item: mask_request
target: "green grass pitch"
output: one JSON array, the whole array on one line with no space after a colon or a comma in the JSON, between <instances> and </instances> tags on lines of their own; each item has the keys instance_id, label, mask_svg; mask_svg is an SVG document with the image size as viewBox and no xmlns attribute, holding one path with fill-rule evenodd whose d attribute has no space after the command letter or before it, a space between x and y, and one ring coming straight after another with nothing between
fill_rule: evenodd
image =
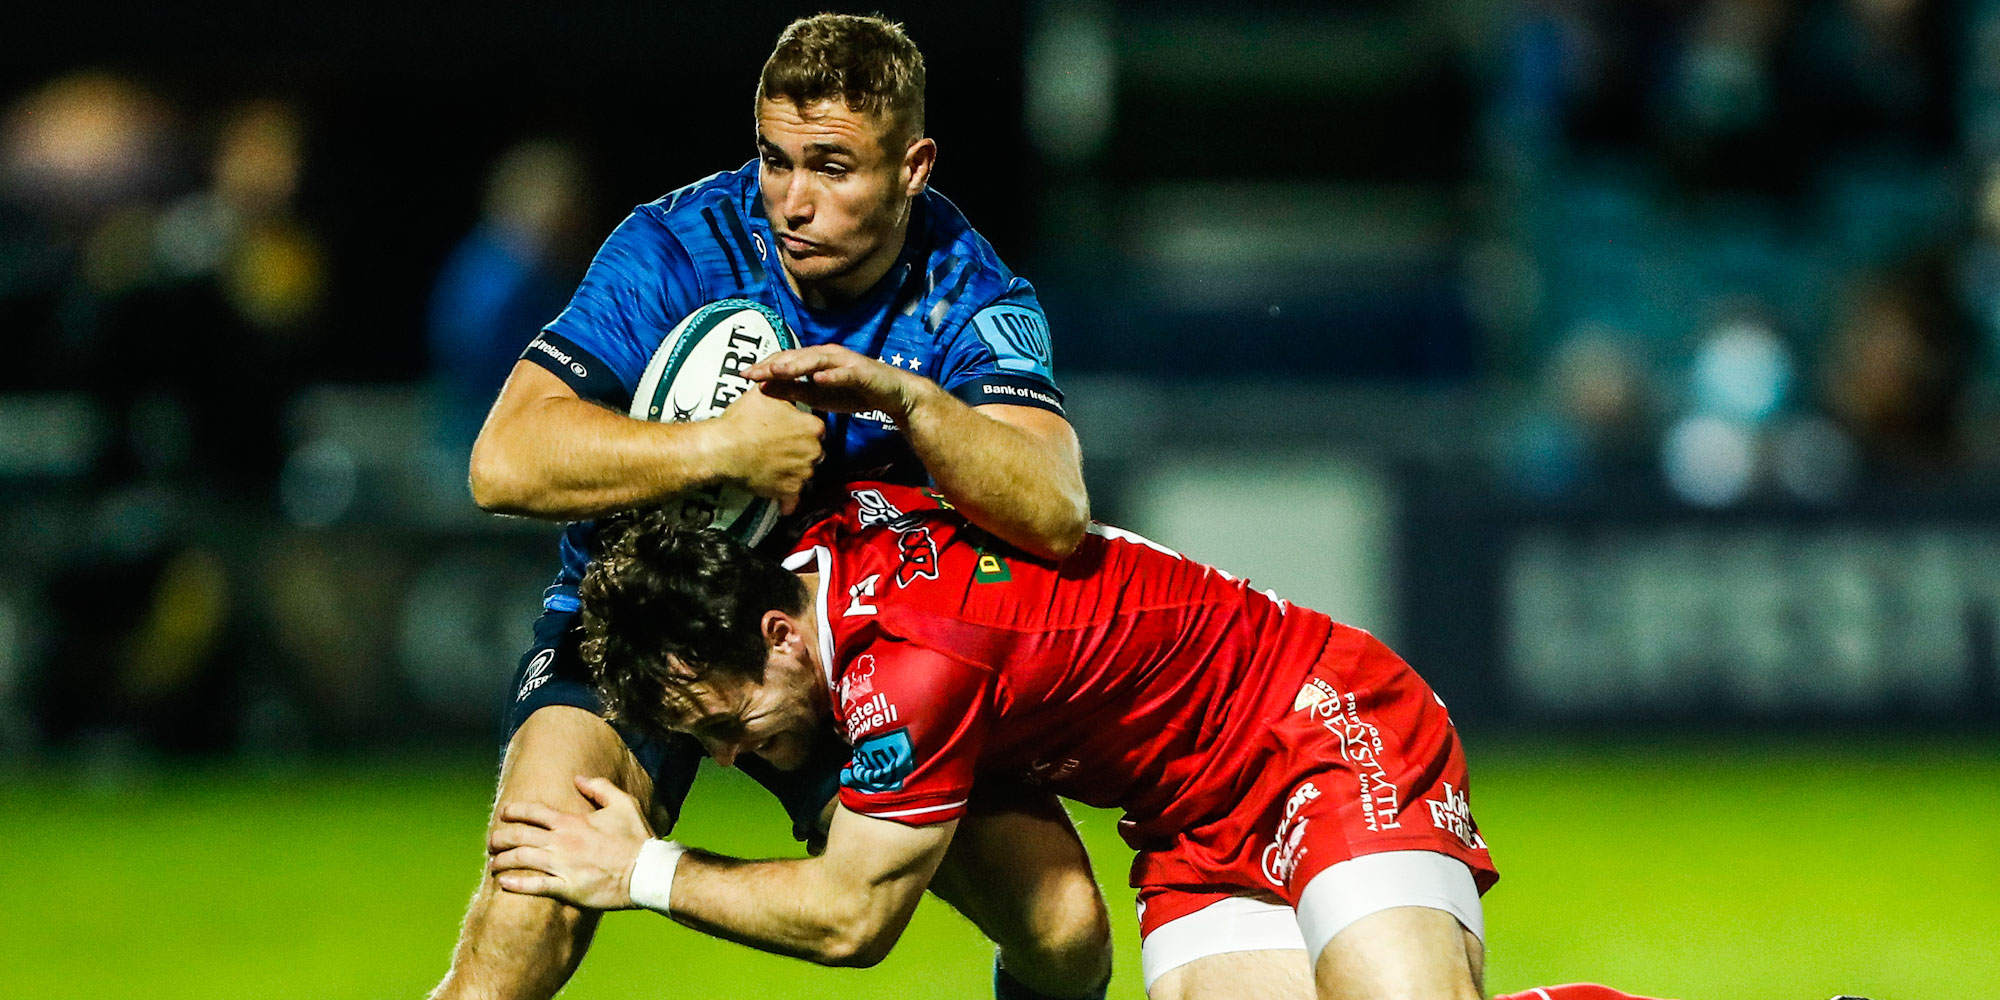
<instances>
[{"instance_id":1,"label":"green grass pitch","mask_svg":"<svg viewBox=\"0 0 2000 1000\"><path fill-rule=\"evenodd\" d=\"M1866 741L1862 744L1493 745L1472 736L1473 804L1504 875L1487 900L1491 989L1591 979L1652 995L1700 1000L1821 1000L1841 990L1886 1000L2000 997L2000 746L1990 741ZM0 772L0 831L11 863L0 928L8 955L0 995L23 998L417 998L440 976L478 866L492 770L482 761L314 764L291 770L228 768L143 770L112 780L75 767ZM704 938L649 913L612 913L566 998L989 997L990 953L974 930L941 904L928 899L891 959L874 970L824 970ZM751 855L792 854L777 807L745 778L705 774L678 835L695 844ZM1140 997L1127 862L1110 813L1077 811L1117 924L1119 964L1113 997Z\"/></svg>"}]
</instances>

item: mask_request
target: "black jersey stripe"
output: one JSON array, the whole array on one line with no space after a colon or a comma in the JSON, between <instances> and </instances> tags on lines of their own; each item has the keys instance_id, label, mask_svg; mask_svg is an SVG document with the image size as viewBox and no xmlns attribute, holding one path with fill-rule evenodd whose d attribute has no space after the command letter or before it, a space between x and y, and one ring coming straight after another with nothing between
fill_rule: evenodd
<instances>
[{"instance_id":1,"label":"black jersey stripe","mask_svg":"<svg viewBox=\"0 0 2000 1000\"><path fill-rule=\"evenodd\" d=\"M724 236L712 208L704 207L700 213L706 222L716 244L722 248L729 262L733 276L739 284L745 283L745 275L735 253Z\"/></svg>"},{"instance_id":2,"label":"black jersey stripe","mask_svg":"<svg viewBox=\"0 0 2000 1000\"><path fill-rule=\"evenodd\" d=\"M757 280L763 280L765 272L759 256L755 251L741 222L734 213L725 213L724 217L736 240L750 271Z\"/></svg>"},{"instance_id":3,"label":"black jersey stripe","mask_svg":"<svg viewBox=\"0 0 2000 1000\"><path fill-rule=\"evenodd\" d=\"M936 333L939 326L969 282L974 268L968 265L958 269L956 275L947 291L938 298L926 315L925 319L927 328Z\"/></svg>"}]
</instances>

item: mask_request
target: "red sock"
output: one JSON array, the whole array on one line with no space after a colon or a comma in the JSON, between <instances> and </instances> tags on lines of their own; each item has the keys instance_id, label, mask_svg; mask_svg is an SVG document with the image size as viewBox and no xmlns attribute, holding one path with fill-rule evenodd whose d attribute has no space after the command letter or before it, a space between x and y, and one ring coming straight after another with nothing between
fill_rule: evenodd
<instances>
[{"instance_id":1,"label":"red sock","mask_svg":"<svg viewBox=\"0 0 2000 1000\"><path fill-rule=\"evenodd\" d=\"M1568 984L1557 986L1540 987L1502 996L1496 996L1492 1000L1653 1000L1595 984Z\"/></svg>"}]
</instances>

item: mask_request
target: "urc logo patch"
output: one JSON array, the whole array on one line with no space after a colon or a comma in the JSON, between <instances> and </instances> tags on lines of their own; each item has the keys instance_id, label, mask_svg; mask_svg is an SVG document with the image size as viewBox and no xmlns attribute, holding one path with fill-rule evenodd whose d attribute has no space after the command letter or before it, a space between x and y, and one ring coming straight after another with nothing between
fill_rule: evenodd
<instances>
[{"instance_id":1,"label":"urc logo patch","mask_svg":"<svg viewBox=\"0 0 2000 1000\"><path fill-rule=\"evenodd\" d=\"M855 746L850 763L843 768L840 779L843 786L870 793L901 791L906 778L914 771L913 747L906 727L868 738Z\"/></svg>"}]
</instances>

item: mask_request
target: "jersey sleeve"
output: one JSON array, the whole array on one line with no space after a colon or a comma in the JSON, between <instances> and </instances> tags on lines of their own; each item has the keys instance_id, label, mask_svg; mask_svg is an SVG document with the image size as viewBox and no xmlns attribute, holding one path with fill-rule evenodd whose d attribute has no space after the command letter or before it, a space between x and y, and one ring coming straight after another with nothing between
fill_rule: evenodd
<instances>
[{"instance_id":1,"label":"jersey sleeve","mask_svg":"<svg viewBox=\"0 0 2000 1000\"><path fill-rule=\"evenodd\" d=\"M842 714L854 753L840 774L841 805L856 813L916 826L950 821L963 815L986 732L992 674L909 642L884 638L851 659L841 679Z\"/></svg>"},{"instance_id":2,"label":"jersey sleeve","mask_svg":"<svg viewBox=\"0 0 2000 1000\"><path fill-rule=\"evenodd\" d=\"M1048 322L1031 286L1025 280L1013 278L1006 293L977 312L958 330L952 342L945 347L943 372L938 384L969 405L1001 404L1031 406L1063 414L1062 395L1054 380Z\"/></svg>"},{"instance_id":3,"label":"jersey sleeve","mask_svg":"<svg viewBox=\"0 0 2000 1000\"><path fill-rule=\"evenodd\" d=\"M547 368L583 398L624 410L649 360L675 324L698 305L698 280L686 249L659 218L642 208L626 218L603 243L566 308L530 343L521 358Z\"/></svg>"}]
</instances>

